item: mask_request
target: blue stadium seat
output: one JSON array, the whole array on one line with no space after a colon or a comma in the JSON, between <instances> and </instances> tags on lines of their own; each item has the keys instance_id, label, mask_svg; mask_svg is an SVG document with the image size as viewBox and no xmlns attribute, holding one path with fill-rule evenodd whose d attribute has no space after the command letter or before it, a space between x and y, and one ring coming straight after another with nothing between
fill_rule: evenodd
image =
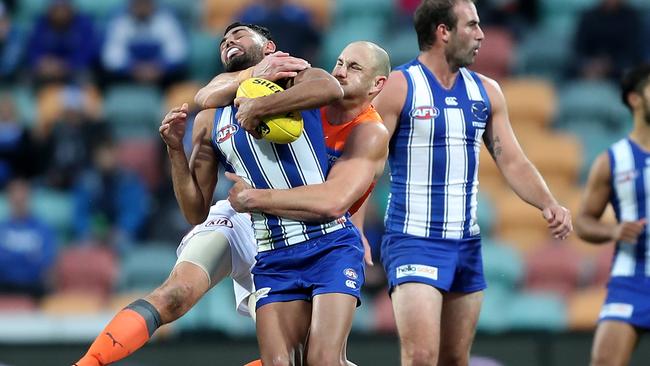
<instances>
[{"instance_id":1,"label":"blue stadium seat","mask_svg":"<svg viewBox=\"0 0 650 366\"><path fill-rule=\"evenodd\" d=\"M192 31L189 35L190 42L189 69L191 79L201 82L207 82L219 73L222 68L219 51L219 44L220 38L214 35L204 32L196 31Z\"/></svg>"},{"instance_id":2,"label":"blue stadium seat","mask_svg":"<svg viewBox=\"0 0 650 366\"><path fill-rule=\"evenodd\" d=\"M105 100L104 109L105 115L107 122L113 126L113 130L118 139L125 138L155 136L164 111L160 91L153 87L125 84L113 86L107 91Z\"/></svg>"},{"instance_id":3,"label":"blue stadium seat","mask_svg":"<svg viewBox=\"0 0 650 366\"><path fill-rule=\"evenodd\" d=\"M571 50L572 32L566 30L552 25L541 25L527 33L517 48L515 72L521 75L531 75L550 79L556 82L561 81L566 71L567 61L571 59L572 49ZM540 45L552 45L552 47L540 47Z\"/></svg>"},{"instance_id":4,"label":"blue stadium seat","mask_svg":"<svg viewBox=\"0 0 650 366\"><path fill-rule=\"evenodd\" d=\"M515 291L521 282L524 274L523 261L519 253L511 246L488 239L484 239L482 249L484 275L489 287L496 288L500 287L509 291Z\"/></svg>"},{"instance_id":5,"label":"blue stadium seat","mask_svg":"<svg viewBox=\"0 0 650 366\"><path fill-rule=\"evenodd\" d=\"M21 24L27 27L23 29L28 29L35 21L39 15L43 14L51 0L22 0L16 2L17 6L16 13L16 21Z\"/></svg>"},{"instance_id":6,"label":"blue stadium seat","mask_svg":"<svg viewBox=\"0 0 650 366\"><path fill-rule=\"evenodd\" d=\"M322 48L321 63L325 69L330 70L332 69L338 56L345 46L352 42L362 40L380 43L386 24L384 18L376 17L365 14L352 19L340 21L333 25L329 32L326 33Z\"/></svg>"},{"instance_id":7,"label":"blue stadium seat","mask_svg":"<svg viewBox=\"0 0 650 366\"><path fill-rule=\"evenodd\" d=\"M484 291L484 297L477 327L478 330L483 332L496 333L506 331L508 326L508 321L505 310L507 307L510 301L515 295L512 291L503 287L488 284L488 288Z\"/></svg>"},{"instance_id":8,"label":"blue stadium seat","mask_svg":"<svg viewBox=\"0 0 650 366\"><path fill-rule=\"evenodd\" d=\"M334 19L341 19L345 20L357 18L362 14L374 17L388 18L395 9L395 1L391 0L337 0L334 10Z\"/></svg>"},{"instance_id":9,"label":"blue stadium seat","mask_svg":"<svg viewBox=\"0 0 650 366\"><path fill-rule=\"evenodd\" d=\"M72 194L43 188L33 190L33 196L31 201L34 212L37 217L41 218L50 225L57 232L59 239L67 238L71 232L73 216L73 201Z\"/></svg>"},{"instance_id":10,"label":"blue stadium seat","mask_svg":"<svg viewBox=\"0 0 650 366\"><path fill-rule=\"evenodd\" d=\"M29 87L21 85L16 87L12 88L10 92L14 99L17 109L18 114L20 119L20 122L30 127L34 127L36 120L36 108L33 107L36 105L36 100L32 91Z\"/></svg>"},{"instance_id":11,"label":"blue stadium seat","mask_svg":"<svg viewBox=\"0 0 650 366\"><path fill-rule=\"evenodd\" d=\"M384 41L379 45L384 47L389 54L392 66L395 67L407 63L416 57L418 53L418 44L417 37L411 26L407 27L400 27L400 28L390 32L384 37Z\"/></svg>"},{"instance_id":12,"label":"blue stadium seat","mask_svg":"<svg viewBox=\"0 0 650 366\"><path fill-rule=\"evenodd\" d=\"M175 250L175 246L171 243L139 243L126 253L122 259L120 277L118 283L118 288L121 292L132 291L147 291L152 290L162 284L171 271L177 259Z\"/></svg>"},{"instance_id":13,"label":"blue stadium seat","mask_svg":"<svg viewBox=\"0 0 650 366\"><path fill-rule=\"evenodd\" d=\"M513 330L534 330L557 331L566 329L567 325L567 313L566 306L559 295L547 293L534 293L522 293L510 299L508 306L502 311L506 312L508 321L508 327Z\"/></svg>"},{"instance_id":14,"label":"blue stadium seat","mask_svg":"<svg viewBox=\"0 0 650 366\"><path fill-rule=\"evenodd\" d=\"M577 121L589 120L594 122L598 121L612 132L617 132L632 118L629 112L620 100L620 94L617 87L612 83L604 80L594 81L575 81L567 83L560 91L558 96L559 106L559 110L557 122L557 127L571 129L570 125Z\"/></svg>"}]
</instances>

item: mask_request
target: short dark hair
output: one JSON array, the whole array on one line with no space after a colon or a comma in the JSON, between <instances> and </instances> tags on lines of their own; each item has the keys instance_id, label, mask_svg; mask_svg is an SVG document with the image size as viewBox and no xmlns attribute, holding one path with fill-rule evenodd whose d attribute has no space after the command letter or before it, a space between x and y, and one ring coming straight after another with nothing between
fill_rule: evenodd
<instances>
[{"instance_id":1,"label":"short dark hair","mask_svg":"<svg viewBox=\"0 0 650 366\"><path fill-rule=\"evenodd\" d=\"M429 50L436 40L435 32L438 25L442 24L446 25L449 29L454 29L458 19L452 8L460 1L474 2L474 0L423 0L417 8L414 15L414 25L418 40L419 50L424 51Z\"/></svg>"},{"instance_id":2,"label":"short dark hair","mask_svg":"<svg viewBox=\"0 0 650 366\"><path fill-rule=\"evenodd\" d=\"M622 101L631 111L632 107L627 100L629 93L635 92L639 94L643 94L643 90L650 80L650 64L644 63L630 69L625 72L621 80L621 95Z\"/></svg>"},{"instance_id":3,"label":"short dark hair","mask_svg":"<svg viewBox=\"0 0 650 366\"><path fill-rule=\"evenodd\" d=\"M274 41L273 37L269 29L265 27L254 24L238 22L234 22L227 27L224 32L224 35L228 33L232 29L238 27L245 27L250 29L261 36L265 38L269 41Z\"/></svg>"}]
</instances>

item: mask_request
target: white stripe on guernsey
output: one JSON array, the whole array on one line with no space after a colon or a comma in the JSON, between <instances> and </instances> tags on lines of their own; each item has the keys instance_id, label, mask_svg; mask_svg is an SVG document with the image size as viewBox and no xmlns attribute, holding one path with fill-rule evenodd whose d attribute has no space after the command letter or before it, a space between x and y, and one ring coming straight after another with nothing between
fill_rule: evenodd
<instances>
[{"instance_id":1,"label":"white stripe on guernsey","mask_svg":"<svg viewBox=\"0 0 650 366\"><path fill-rule=\"evenodd\" d=\"M465 183L467 180L468 159L466 145L465 123L462 109L458 108L444 108L444 115L447 129L446 138L447 159L446 176L445 197L445 222L443 234L443 238L449 238L460 239L463 235L463 226L465 219L466 200Z\"/></svg>"},{"instance_id":2,"label":"white stripe on guernsey","mask_svg":"<svg viewBox=\"0 0 650 366\"><path fill-rule=\"evenodd\" d=\"M480 228L478 224L477 218L478 196L478 191L479 181L478 177L479 165L480 157L479 159L481 144L481 138L483 133L483 129L475 128L475 139L473 147L474 156L475 160L475 169L473 178L472 183L472 187L470 195L470 228L469 226L470 235L473 236L480 234Z\"/></svg>"},{"instance_id":3,"label":"white stripe on guernsey","mask_svg":"<svg viewBox=\"0 0 650 366\"><path fill-rule=\"evenodd\" d=\"M220 143L217 146L223 155L232 167L235 173L241 177L250 184L252 184L252 177L245 165L241 156L235 146L235 138L231 138L226 142L224 142L224 146L229 146L226 148L232 152L228 155ZM264 240L268 237L261 237L261 233L270 233L270 228L266 216L255 213L251 215L256 240ZM217 123L217 131L226 126L232 123L232 108L229 106L224 108L220 119Z\"/></svg>"},{"instance_id":4,"label":"white stripe on guernsey","mask_svg":"<svg viewBox=\"0 0 650 366\"><path fill-rule=\"evenodd\" d=\"M412 144L412 139L414 134L414 130L415 122L411 116L409 119L409 136L407 140L407 152L406 157L407 161L406 166L405 197L405 206L404 227L403 232L408 234L408 224L410 216L410 192L409 185L411 168L411 156L410 151ZM411 106L410 111L413 111L415 108L416 99L415 94L416 90L415 85L413 74L413 70L415 70L418 66L412 66L407 69L407 74L411 81L413 85L412 89Z\"/></svg>"},{"instance_id":5,"label":"white stripe on guernsey","mask_svg":"<svg viewBox=\"0 0 650 366\"><path fill-rule=\"evenodd\" d=\"M634 174L635 174L635 166L632 148L627 140L622 140L612 146L612 149L615 162L615 170L613 174L616 195L619 203L620 217L620 221L635 221L638 217L636 194ZM635 244L619 242L619 248L612 269L611 276L633 276L635 271L636 259L634 254ZM618 179L621 173L630 174L630 176L619 182Z\"/></svg>"},{"instance_id":6,"label":"white stripe on guernsey","mask_svg":"<svg viewBox=\"0 0 650 366\"><path fill-rule=\"evenodd\" d=\"M434 119L419 119L411 118L412 127L408 150L409 159L407 181L407 214L405 225L405 232L412 235L421 236L428 236L430 205L431 193L429 189L431 185L431 171L433 163L433 147L431 141L434 128ZM433 95L421 66L415 66L408 69L414 85L413 101L414 108L423 107L434 108Z\"/></svg>"},{"instance_id":7,"label":"white stripe on guernsey","mask_svg":"<svg viewBox=\"0 0 650 366\"><path fill-rule=\"evenodd\" d=\"M286 189L292 188L285 172L279 161L278 156L274 145L266 140L254 140L248 135L248 142L259 169L264 175L266 181L270 188L275 189ZM289 245L301 242L307 240L305 233L305 227L302 223L292 220L279 217L279 225L282 231L283 237Z\"/></svg>"},{"instance_id":8,"label":"white stripe on guernsey","mask_svg":"<svg viewBox=\"0 0 650 366\"><path fill-rule=\"evenodd\" d=\"M460 68L460 72L464 79L467 93L470 100L477 101L484 101L478 85L476 81L472 76L470 72L465 68Z\"/></svg>"},{"instance_id":9,"label":"white stripe on guernsey","mask_svg":"<svg viewBox=\"0 0 650 366\"><path fill-rule=\"evenodd\" d=\"M650 277L650 225L646 225L645 228L645 275ZM645 184L645 188L646 199L645 206L645 218L650 217L650 203L648 203L648 194L650 194L650 168L643 168L643 177Z\"/></svg>"}]
</instances>

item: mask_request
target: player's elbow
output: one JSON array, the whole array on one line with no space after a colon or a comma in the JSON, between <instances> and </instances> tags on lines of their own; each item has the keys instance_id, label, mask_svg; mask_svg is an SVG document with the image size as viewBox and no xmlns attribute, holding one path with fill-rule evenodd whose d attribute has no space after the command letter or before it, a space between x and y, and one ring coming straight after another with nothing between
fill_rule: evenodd
<instances>
[{"instance_id":1,"label":"player's elbow","mask_svg":"<svg viewBox=\"0 0 650 366\"><path fill-rule=\"evenodd\" d=\"M341 197L332 197L320 205L319 214L322 220L326 222L334 220L339 218L345 215L349 209L349 205L346 200Z\"/></svg>"}]
</instances>

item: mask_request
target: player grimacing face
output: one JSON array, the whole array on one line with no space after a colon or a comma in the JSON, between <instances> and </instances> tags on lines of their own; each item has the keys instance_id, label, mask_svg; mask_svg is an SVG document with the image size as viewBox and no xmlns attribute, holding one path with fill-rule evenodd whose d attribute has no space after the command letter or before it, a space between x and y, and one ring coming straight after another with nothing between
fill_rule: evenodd
<instances>
[{"instance_id":1,"label":"player grimacing face","mask_svg":"<svg viewBox=\"0 0 650 366\"><path fill-rule=\"evenodd\" d=\"M453 9L457 16L457 20L456 27L452 30L447 48L445 53L449 64L459 67L463 67L471 65L474 61L483 40L484 34L479 25L479 18L475 6L472 2L464 1L459 1Z\"/></svg>"},{"instance_id":2,"label":"player grimacing face","mask_svg":"<svg viewBox=\"0 0 650 366\"><path fill-rule=\"evenodd\" d=\"M374 81L373 75L374 71L374 66L371 60L371 54L368 49L358 44L354 44L345 48L339 56L335 66L331 74L338 80L344 92L344 99L352 99L367 96L372 88Z\"/></svg>"},{"instance_id":3,"label":"player grimacing face","mask_svg":"<svg viewBox=\"0 0 650 366\"><path fill-rule=\"evenodd\" d=\"M240 26L232 29L225 35L220 44L220 51L221 61L226 72L240 71L257 64L265 57L265 48L270 47L268 41L263 37L245 26Z\"/></svg>"}]
</instances>

